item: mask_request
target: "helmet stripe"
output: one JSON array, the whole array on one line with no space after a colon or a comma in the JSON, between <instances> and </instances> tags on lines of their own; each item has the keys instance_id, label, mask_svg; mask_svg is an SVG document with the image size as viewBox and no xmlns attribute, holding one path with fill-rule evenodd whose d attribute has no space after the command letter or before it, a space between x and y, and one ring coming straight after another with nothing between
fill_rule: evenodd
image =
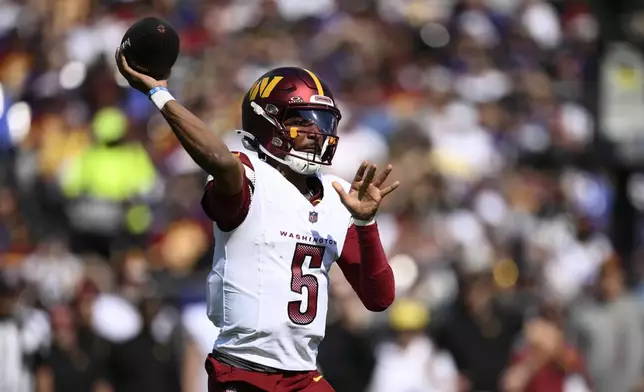
<instances>
[{"instance_id":1,"label":"helmet stripe","mask_svg":"<svg viewBox=\"0 0 644 392\"><path fill-rule=\"evenodd\" d=\"M251 89L249 93L249 100L252 101L256 98L259 89L259 85L260 81L259 80L255 82L255 83L251 88Z\"/></svg>"},{"instance_id":2,"label":"helmet stripe","mask_svg":"<svg viewBox=\"0 0 644 392\"><path fill-rule=\"evenodd\" d=\"M261 80L261 81L259 89L260 95L261 96L265 90L269 80L270 79L266 77Z\"/></svg>"},{"instance_id":3,"label":"helmet stripe","mask_svg":"<svg viewBox=\"0 0 644 392\"><path fill-rule=\"evenodd\" d=\"M310 76L315 84L318 91L318 95L323 96L324 96L324 94L323 89L320 81L318 78L314 73L307 69L304 69Z\"/></svg>"},{"instance_id":4,"label":"helmet stripe","mask_svg":"<svg viewBox=\"0 0 644 392\"><path fill-rule=\"evenodd\" d=\"M249 98L252 102L258 95L262 98L268 98L273 90L276 86L283 78L282 76L277 76L272 78L268 77L263 78L255 82L255 83L251 88L249 94Z\"/></svg>"},{"instance_id":5,"label":"helmet stripe","mask_svg":"<svg viewBox=\"0 0 644 392\"><path fill-rule=\"evenodd\" d=\"M276 86L283 78L282 76L275 76L270 82L266 88L262 91L261 96L263 98L268 98L273 90Z\"/></svg>"}]
</instances>

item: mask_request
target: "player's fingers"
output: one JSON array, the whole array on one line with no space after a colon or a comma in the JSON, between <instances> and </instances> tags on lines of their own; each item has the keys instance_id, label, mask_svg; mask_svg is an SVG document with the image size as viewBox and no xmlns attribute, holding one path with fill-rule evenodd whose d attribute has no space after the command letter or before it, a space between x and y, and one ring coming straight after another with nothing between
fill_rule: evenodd
<instances>
[{"instance_id":1,"label":"player's fingers","mask_svg":"<svg viewBox=\"0 0 644 392\"><path fill-rule=\"evenodd\" d=\"M120 51L116 52L118 53L119 61L118 59L118 64L120 64L121 69L124 70L127 75L134 78L141 79L142 74L141 74L130 67L124 55Z\"/></svg>"},{"instance_id":2,"label":"player's fingers","mask_svg":"<svg viewBox=\"0 0 644 392\"><path fill-rule=\"evenodd\" d=\"M381 198L383 198L385 197L399 187L400 183L401 182L397 181L396 182L380 191Z\"/></svg>"},{"instance_id":3,"label":"player's fingers","mask_svg":"<svg viewBox=\"0 0 644 392\"><path fill-rule=\"evenodd\" d=\"M371 164L368 168L361 186L360 187L360 195L363 195L366 191L369 186L373 181L376 171L377 168L375 164Z\"/></svg>"},{"instance_id":4,"label":"player's fingers","mask_svg":"<svg viewBox=\"0 0 644 392\"><path fill-rule=\"evenodd\" d=\"M115 60L119 71L127 80L131 79L131 74L126 67L127 67L127 62L123 60L125 60L124 56L118 48L115 55Z\"/></svg>"},{"instance_id":5,"label":"player's fingers","mask_svg":"<svg viewBox=\"0 0 644 392\"><path fill-rule=\"evenodd\" d=\"M369 162L367 161L363 161L357 171L354 178L353 183L362 181L364 174L366 170L369 165Z\"/></svg>"},{"instance_id":6,"label":"player's fingers","mask_svg":"<svg viewBox=\"0 0 644 392\"><path fill-rule=\"evenodd\" d=\"M137 72L133 70L129 65L126 60L124 55L121 53L119 53L119 62L121 67L127 74L131 76L135 76Z\"/></svg>"},{"instance_id":7,"label":"player's fingers","mask_svg":"<svg viewBox=\"0 0 644 392\"><path fill-rule=\"evenodd\" d=\"M121 54L120 48L117 48L116 52L115 53L115 62L120 73L124 76L128 76L126 71L123 67L123 65L121 59L122 55Z\"/></svg>"},{"instance_id":8,"label":"player's fingers","mask_svg":"<svg viewBox=\"0 0 644 392\"><path fill-rule=\"evenodd\" d=\"M379 174L375 181L373 183L374 186L379 187L383 184L391 172L392 170L392 165L388 164L383 172Z\"/></svg>"}]
</instances>

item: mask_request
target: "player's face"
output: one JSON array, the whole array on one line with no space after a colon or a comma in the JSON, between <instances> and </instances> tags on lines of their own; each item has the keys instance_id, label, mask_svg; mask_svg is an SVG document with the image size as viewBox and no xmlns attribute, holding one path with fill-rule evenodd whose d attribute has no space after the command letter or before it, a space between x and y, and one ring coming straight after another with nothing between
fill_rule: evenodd
<instances>
[{"instance_id":1,"label":"player's face","mask_svg":"<svg viewBox=\"0 0 644 392\"><path fill-rule=\"evenodd\" d=\"M286 129L294 140L293 143L293 148L298 151L313 153L319 156L323 153L324 144L331 138L335 144L335 139L337 124L337 118L330 112L319 110L290 110L283 123Z\"/></svg>"},{"instance_id":2,"label":"player's face","mask_svg":"<svg viewBox=\"0 0 644 392\"><path fill-rule=\"evenodd\" d=\"M324 135L315 124L311 123L304 119L293 119L288 121L285 125L287 125L289 129L297 128L297 131L292 131L298 135L294 138L293 144L294 150L313 153L320 155L323 144Z\"/></svg>"}]
</instances>

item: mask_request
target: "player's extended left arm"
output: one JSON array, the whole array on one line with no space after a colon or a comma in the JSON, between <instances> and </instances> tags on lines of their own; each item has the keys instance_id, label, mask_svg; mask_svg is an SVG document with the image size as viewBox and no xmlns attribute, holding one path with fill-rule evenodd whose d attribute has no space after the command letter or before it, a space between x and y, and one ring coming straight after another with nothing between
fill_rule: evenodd
<instances>
[{"instance_id":1,"label":"player's extended left arm","mask_svg":"<svg viewBox=\"0 0 644 392\"><path fill-rule=\"evenodd\" d=\"M349 227L342 253L337 262L347 280L353 288L366 308L371 311L378 312L386 310L393 302L395 297L395 285L393 273L380 240L377 222L362 226L353 224Z\"/></svg>"}]
</instances>

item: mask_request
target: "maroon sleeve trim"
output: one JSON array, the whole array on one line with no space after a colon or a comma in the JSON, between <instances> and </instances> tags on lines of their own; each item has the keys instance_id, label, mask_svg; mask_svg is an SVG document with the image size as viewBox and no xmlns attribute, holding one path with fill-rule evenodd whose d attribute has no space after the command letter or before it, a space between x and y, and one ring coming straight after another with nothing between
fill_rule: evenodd
<instances>
[{"instance_id":1,"label":"maroon sleeve trim","mask_svg":"<svg viewBox=\"0 0 644 392\"><path fill-rule=\"evenodd\" d=\"M214 185L216 180L212 180L207 183L201 202L202 208L207 216L216 223L219 229L225 232L229 232L235 229L241 225L248 214L252 197L254 186L244 174L242 189L239 193L232 195L223 195L217 192ZM238 152L233 152L247 168L254 170L252 163L244 153Z\"/></svg>"}]
</instances>

